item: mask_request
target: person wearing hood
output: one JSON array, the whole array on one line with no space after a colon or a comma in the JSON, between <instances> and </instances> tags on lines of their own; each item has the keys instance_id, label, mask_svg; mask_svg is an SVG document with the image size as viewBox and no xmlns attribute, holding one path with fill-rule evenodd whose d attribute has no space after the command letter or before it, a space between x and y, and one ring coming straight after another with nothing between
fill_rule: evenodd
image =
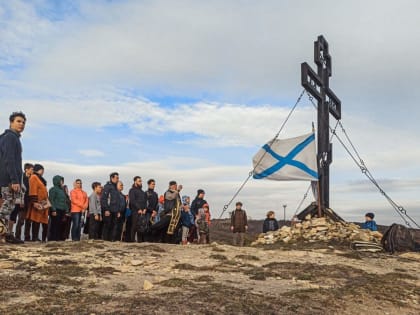
<instances>
[{"instance_id":1,"label":"person wearing hood","mask_svg":"<svg viewBox=\"0 0 420 315\"><path fill-rule=\"evenodd\" d=\"M29 210L26 217L32 221L32 241L39 241L38 237L40 228L40 225L42 225L42 241L45 242L47 238L48 228L48 218L50 203L48 199L47 182L43 177L44 171L44 167L39 164L34 164L34 171L33 175L29 179L29 199L30 205Z\"/></svg>"},{"instance_id":2,"label":"person wearing hood","mask_svg":"<svg viewBox=\"0 0 420 315\"><path fill-rule=\"evenodd\" d=\"M49 191L49 199L51 203L50 216L50 234L49 241L60 241L61 239L62 229L64 228L63 223L63 219L67 212L69 214L69 207L67 199L68 198L63 188L64 183L64 179L61 175L57 175L53 177L53 187Z\"/></svg>"}]
</instances>

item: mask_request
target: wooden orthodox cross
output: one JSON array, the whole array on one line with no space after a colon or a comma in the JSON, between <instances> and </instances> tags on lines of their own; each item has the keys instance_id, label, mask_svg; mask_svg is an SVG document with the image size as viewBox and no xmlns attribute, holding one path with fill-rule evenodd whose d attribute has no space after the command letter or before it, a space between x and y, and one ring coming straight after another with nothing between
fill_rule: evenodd
<instances>
[{"instance_id":1,"label":"wooden orthodox cross","mask_svg":"<svg viewBox=\"0 0 420 315\"><path fill-rule=\"evenodd\" d=\"M319 204L322 211L326 208L329 208L329 167L332 162L332 145L329 139L330 135L329 124L329 114L331 113L337 120L341 120L341 102L329 87L329 78L332 74L331 69L331 57L328 50L328 43L321 34L314 43L314 60L317 67L317 74L312 69L306 62L301 64L301 82L306 91L318 100L318 110L317 119L318 128L317 132L318 150L318 154L317 158L318 164L319 188Z\"/></svg>"}]
</instances>

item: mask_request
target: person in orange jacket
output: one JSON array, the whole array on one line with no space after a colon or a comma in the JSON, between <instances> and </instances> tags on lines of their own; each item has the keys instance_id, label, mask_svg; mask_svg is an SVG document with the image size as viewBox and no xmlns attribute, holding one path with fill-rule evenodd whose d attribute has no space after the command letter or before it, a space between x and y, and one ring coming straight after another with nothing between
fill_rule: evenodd
<instances>
[{"instance_id":1,"label":"person in orange jacket","mask_svg":"<svg viewBox=\"0 0 420 315\"><path fill-rule=\"evenodd\" d=\"M82 181L77 178L74 184L74 189L70 192L71 206L71 213L72 221L71 236L73 241L80 241L81 233L81 221L82 215L84 215L88 207L88 197L86 192L82 190Z\"/></svg>"}]
</instances>

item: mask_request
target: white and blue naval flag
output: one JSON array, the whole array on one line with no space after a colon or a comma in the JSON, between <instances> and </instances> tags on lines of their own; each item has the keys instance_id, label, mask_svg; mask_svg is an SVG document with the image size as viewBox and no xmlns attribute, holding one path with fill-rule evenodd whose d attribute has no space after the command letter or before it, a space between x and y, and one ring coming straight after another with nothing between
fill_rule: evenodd
<instances>
[{"instance_id":1,"label":"white and blue naval flag","mask_svg":"<svg viewBox=\"0 0 420 315\"><path fill-rule=\"evenodd\" d=\"M315 133L311 133L298 137L279 140L273 140L263 146L253 158L254 171L253 178L258 179L283 180L309 180L314 181L318 180L316 152L315 137Z\"/></svg>"}]
</instances>

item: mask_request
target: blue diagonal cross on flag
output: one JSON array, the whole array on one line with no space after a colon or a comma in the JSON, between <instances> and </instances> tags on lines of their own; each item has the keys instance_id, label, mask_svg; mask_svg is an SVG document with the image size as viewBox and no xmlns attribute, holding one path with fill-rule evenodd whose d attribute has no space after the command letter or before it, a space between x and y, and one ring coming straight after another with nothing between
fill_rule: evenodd
<instances>
[{"instance_id":1,"label":"blue diagonal cross on flag","mask_svg":"<svg viewBox=\"0 0 420 315\"><path fill-rule=\"evenodd\" d=\"M318 180L316 160L315 135L312 133L306 135L294 138L279 140L275 140L270 143L264 145L257 153L252 160L255 168L253 178L258 179L285 180Z\"/></svg>"}]
</instances>

